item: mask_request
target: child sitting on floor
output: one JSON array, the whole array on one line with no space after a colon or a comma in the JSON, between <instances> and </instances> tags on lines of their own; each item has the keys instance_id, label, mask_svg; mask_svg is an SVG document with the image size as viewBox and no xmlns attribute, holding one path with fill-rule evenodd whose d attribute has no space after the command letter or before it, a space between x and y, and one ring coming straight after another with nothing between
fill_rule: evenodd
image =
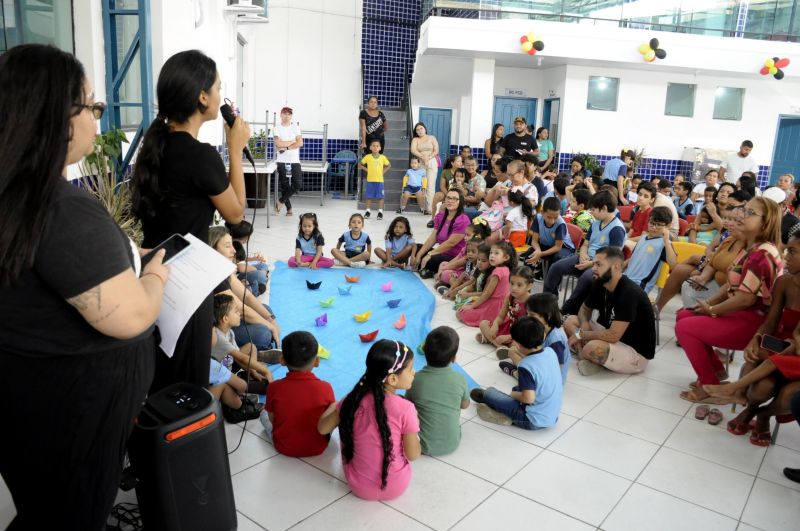
<instances>
[{"instance_id":1,"label":"child sitting on floor","mask_svg":"<svg viewBox=\"0 0 800 531\"><path fill-rule=\"evenodd\" d=\"M211 357L222 363L227 359L233 362L229 364L233 374L243 374L245 380L248 375L244 374L249 366L251 376L259 380L272 381L272 373L258 358L269 364L279 363L280 350L272 349L259 352L253 342L238 347L233 329L241 324L241 307L233 296L223 293L214 295L214 312L215 324L213 332L216 337L213 341Z\"/></svg>"},{"instance_id":2,"label":"child sitting on floor","mask_svg":"<svg viewBox=\"0 0 800 531\"><path fill-rule=\"evenodd\" d=\"M528 266L520 266L515 269L510 276L510 292L497 317L492 321L484 320L478 325L481 331L476 336L476 341L483 344L490 343L500 348L511 343L510 330L511 325L518 319L525 316L525 306L534 282L533 272Z\"/></svg>"},{"instance_id":3,"label":"child sitting on floor","mask_svg":"<svg viewBox=\"0 0 800 531\"><path fill-rule=\"evenodd\" d=\"M319 420L318 429L320 434L327 435L339 426L343 467L349 487L356 496L369 500L388 500L397 498L407 489L413 471L409 462L418 458L421 452L417 411L413 403L397 395L396 390L408 390L412 385L415 373L413 366L414 354L404 343L382 338L371 346L366 356L366 371L345 399L337 404L332 404Z\"/></svg>"},{"instance_id":4,"label":"child sitting on floor","mask_svg":"<svg viewBox=\"0 0 800 531\"><path fill-rule=\"evenodd\" d=\"M479 249L482 244L482 240L478 237L474 237L468 241L465 247L465 257L464 268L460 274L449 276L450 284L449 288L443 285L438 287L437 290L445 299L454 300L460 290L470 283L474 281L477 269Z\"/></svg>"},{"instance_id":5,"label":"child sitting on floor","mask_svg":"<svg viewBox=\"0 0 800 531\"><path fill-rule=\"evenodd\" d=\"M398 216L392 220L386 233L385 238L385 249L378 248L374 252L382 262L381 268L395 267L399 267L403 268L407 266L408 260L413 253L416 247L410 228L410 224L407 218L402 216Z\"/></svg>"},{"instance_id":6,"label":"child sitting on floor","mask_svg":"<svg viewBox=\"0 0 800 531\"><path fill-rule=\"evenodd\" d=\"M360 213L355 213L350 216L349 223L349 230L343 233L340 237L335 248L331 250L332 255L343 265L355 268L362 268L369 264L372 253L372 243L368 234L363 231L364 219ZM344 244L344 252L339 248Z\"/></svg>"},{"instance_id":7,"label":"child sitting on floor","mask_svg":"<svg viewBox=\"0 0 800 531\"><path fill-rule=\"evenodd\" d=\"M253 232L253 228L250 222L244 220L236 225L226 224L231 236L233 245L236 253L235 258L237 265L237 275L240 280L245 281L248 287L255 296L261 295L266 291L269 268L263 255L256 253L250 256L246 255L246 246Z\"/></svg>"},{"instance_id":8,"label":"child sitting on floor","mask_svg":"<svg viewBox=\"0 0 800 531\"><path fill-rule=\"evenodd\" d=\"M312 269L333 267L334 263L332 259L323 256L324 244L324 239L319 229L316 213L305 213L300 216L299 229L295 247L295 255L288 260L288 267L308 267Z\"/></svg>"},{"instance_id":9,"label":"child sitting on floor","mask_svg":"<svg viewBox=\"0 0 800 531\"><path fill-rule=\"evenodd\" d=\"M459 320L469 326L478 326L482 320L493 320L498 314L510 290L509 282L510 268L517 264L517 254L509 242L501 241L492 245L489 256L489 263L492 269L480 295L473 301L463 306L458 310L456 315Z\"/></svg>"},{"instance_id":10,"label":"child sitting on floor","mask_svg":"<svg viewBox=\"0 0 800 531\"><path fill-rule=\"evenodd\" d=\"M269 439L279 453L292 457L308 457L321 454L327 448L330 437L321 435L317 430L317 423L328 407L336 401L330 384L317 378L312 372L319 364L317 341L311 333L303 331L295 331L284 337L281 364L287 366L288 372L284 378L273 382L269 387L265 408L260 419Z\"/></svg>"},{"instance_id":11,"label":"child sitting on floor","mask_svg":"<svg viewBox=\"0 0 800 531\"><path fill-rule=\"evenodd\" d=\"M469 407L469 399L467 383L463 375L452 368L451 364L455 362L459 344L459 337L453 328L442 326L434 329L426 336L423 349L426 360L426 366L416 374L412 385L405 395L406 399L410 400L416 405L420 426L420 439L423 453L434 456L450 454L457 449L461 439L460 410Z\"/></svg>"},{"instance_id":12,"label":"child sitting on floor","mask_svg":"<svg viewBox=\"0 0 800 531\"><path fill-rule=\"evenodd\" d=\"M570 357L568 338L563 328L563 318L559 309L557 296L550 293L539 293L529 296L526 305L527 315L536 319L543 324L545 337L543 346L551 348L556 354L562 375L562 383L566 383ZM509 349L508 354L515 367L523 359L516 350ZM498 348L497 356L500 360L503 352Z\"/></svg>"},{"instance_id":13,"label":"child sitting on floor","mask_svg":"<svg viewBox=\"0 0 800 531\"><path fill-rule=\"evenodd\" d=\"M454 310L458 310L467 304L474 301L480 296L493 269L489 262L489 255L492 248L485 244L479 244L477 252L476 266L472 278L461 284L454 298Z\"/></svg>"},{"instance_id":14,"label":"child sitting on floor","mask_svg":"<svg viewBox=\"0 0 800 531\"><path fill-rule=\"evenodd\" d=\"M478 415L485 421L502 425L515 425L528 430L546 428L554 425L557 421L561 407L563 386L557 356L551 348L542 346L544 338L544 326L537 320L530 317L523 317L513 324L510 330L514 345L523 357L517 369L519 382L508 395L492 387L486 389L474 388L469 395L478 405Z\"/></svg>"}]
</instances>

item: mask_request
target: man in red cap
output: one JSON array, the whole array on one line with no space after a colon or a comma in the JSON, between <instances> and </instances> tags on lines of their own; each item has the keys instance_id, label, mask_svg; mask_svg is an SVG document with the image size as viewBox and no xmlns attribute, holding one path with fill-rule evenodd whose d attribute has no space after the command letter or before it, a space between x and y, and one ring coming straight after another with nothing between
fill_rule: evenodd
<instances>
[{"instance_id":1,"label":"man in red cap","mask_svg":"<svg viewBox=\"0 0 800 531\"><path fill-rule=\"evenodd\" d=\"M291 122L293 111L290 107L283 107L280 112L281 122L275 126L273 135L276 152L276 158L280 189L280 196L275 206L276 212L280 212L282 205L286 205L286 216L293 215L290 197L301 190L302 177L299 149L304 145L300 129L297 125Z\"/></svg>"}]
</instances>

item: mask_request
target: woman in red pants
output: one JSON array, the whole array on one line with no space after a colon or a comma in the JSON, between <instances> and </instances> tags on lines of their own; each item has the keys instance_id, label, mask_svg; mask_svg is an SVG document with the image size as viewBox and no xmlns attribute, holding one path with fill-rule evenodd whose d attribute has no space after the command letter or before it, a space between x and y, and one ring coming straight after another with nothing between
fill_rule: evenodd
<instances>
[{"instance_id":1,"label":"woman in red pants","mask_svg":"<svg viewBox=\"0 0 800 531\"><path fill-rule=\"evenodd\" d=\"M771 300L774 283L783 270L783 266L779 249L781 213L778 204L768 199L757 197L747 203L733 229L747 245L736 258L728 271L727 282L717 293L705 301L699 301L695 307L681 310L677 313L676 337L684 349L698 377L692 388L680 394L681 398L695 402L713 401L701 386L709 384L717 384L727 375L722 363L714 352L714 347L744 349L765 319Z\"/></svg>"}]
</instances>

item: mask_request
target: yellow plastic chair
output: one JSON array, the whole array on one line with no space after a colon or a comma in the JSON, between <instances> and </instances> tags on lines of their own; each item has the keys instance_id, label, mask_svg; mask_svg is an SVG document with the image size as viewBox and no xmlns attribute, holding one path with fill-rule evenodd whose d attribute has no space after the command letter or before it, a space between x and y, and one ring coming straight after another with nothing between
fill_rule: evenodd
<instances>
[{"instance_id":1,"label":"yellow plastic chair","mask_svg":"<svg viewBox=\"0 0 800 531\"><path fill-rule=\"evenodd\" d=\"M706 245L686 242L676 241L671 243L677 255L676 262L681 263L692 256L698 255L702 256L706 254ZM670 273L670 267L665 263L661 269L656 285L661 290L663 289ZM659 328L660 314L654 306L656 322L656 334L657 344L660 344L660 330Z\"/></svg>"}]
</instances>

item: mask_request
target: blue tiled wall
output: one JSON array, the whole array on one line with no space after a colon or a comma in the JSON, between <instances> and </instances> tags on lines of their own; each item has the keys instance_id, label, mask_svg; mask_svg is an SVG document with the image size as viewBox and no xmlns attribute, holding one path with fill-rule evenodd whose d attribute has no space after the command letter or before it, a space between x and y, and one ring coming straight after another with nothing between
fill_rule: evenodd
<instances>
[{"instance_id":1,"label":"blue tiled wall","mask_svg":"<svg viewBox=\"0 0 800 531\"><path fill-rule=\"evenodd\" d=\"M418 24L420 11L420 0L363 0L362 46L362 64L364 71L364 102L371 95L377 95L382 107L400 107L404 92L404 77L407 65L413 65L416 53Z\"/></svg>"}]
</instances>

